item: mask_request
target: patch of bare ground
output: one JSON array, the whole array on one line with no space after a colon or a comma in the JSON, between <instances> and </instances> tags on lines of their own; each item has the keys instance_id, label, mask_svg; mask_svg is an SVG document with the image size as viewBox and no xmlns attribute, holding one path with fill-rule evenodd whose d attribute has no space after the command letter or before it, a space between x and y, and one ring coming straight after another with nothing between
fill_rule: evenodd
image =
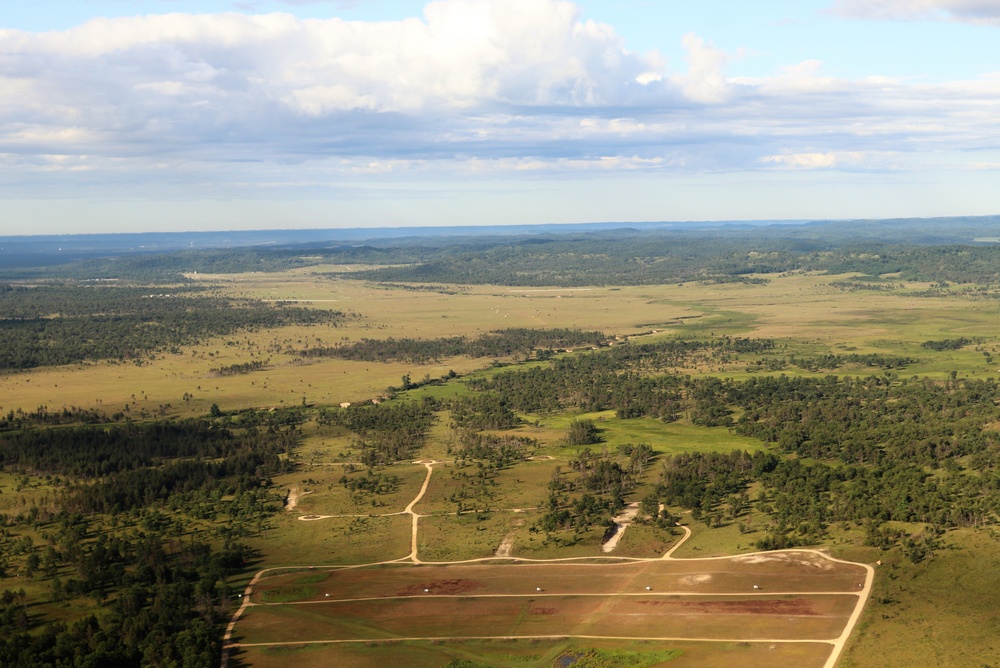
<instances>
[{"instance_id":1,"label":"patch of bare ground","mask_svg":"<svg viewBox=\"0 0 1000 668\"><path fill-rule=\"evenodd\" d=\"M613 518L614 525L609 531L610 535L606 537L605 541L602 546L603 553L610 553L614 551L626 529L632 522L639 512L639 503L633 503L628 506L617 516Z\"/></svg>"},{"instance_id":2,"label":"patch of bare ground","mask_svg":"<svg viewBox=\"0 0 1000 668\"><path fill-rule=\"evenodd\" d=\"M735 601L681 601L659 600L640 601L639 604L644 606L668 608L682 614L771 615L804 616L820 616L810 601L798 599L788 600L757 600Z\"/></svg>"},{"instance_id":3,"label":"patch of bare ground","mask_svg":"<svg viewBox=\"0 0 1000 668\"><path fill-rule=\"evenodd\" d=\"M285 500L285 510L290 512L294 511L300 498L305 495L312 493L310 490L300 492L299 487L294 485L289 488L289 490Z\"/></svg>"},{"instance_id":4,"label":"patch of bare ground","mask_svg":"<svg viewBox=\"0 0 1000 668\"><path fill-rule=\"evenodd\" d=\"M466 594L476 590L483 586L483 583L474 580L456 579L449 580L439 580L428 583L413 584L400 590L395 594L398 596L411 596L423 594L446 596Z\"/></svg>"}]
</instances>

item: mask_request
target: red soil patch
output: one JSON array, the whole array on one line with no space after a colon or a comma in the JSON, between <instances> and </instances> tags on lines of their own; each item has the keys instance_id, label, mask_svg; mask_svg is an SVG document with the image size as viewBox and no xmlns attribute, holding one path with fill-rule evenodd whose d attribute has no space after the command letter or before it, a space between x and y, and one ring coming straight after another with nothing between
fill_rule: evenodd
<instances>
[{"instance_id":1,"label":"red soil patch","mask_svg":"<svg viewBox=\"0 0 1000 668\"><path fill-rule=\"evenodd\" d=\"M457 579L450 580L440 580L428 583L414 584L398 591L396 596L431 595L457 595L471 592L483 586L481 582L471 580Z\"/></svg>"},{"instance_id":2,"label":"red soil patch","mask_svg":"<svg viewBox=\"0 0 1000 668\"><path fill-rule=\"evenodd\" d=\"M716 614L739 615L782 615L805 616L819 616L810 601L799 599L790 600L762 600L726 601L639 601L640 605L656 607L669 607L682 614Z\"/></svg>"}]
</instances>

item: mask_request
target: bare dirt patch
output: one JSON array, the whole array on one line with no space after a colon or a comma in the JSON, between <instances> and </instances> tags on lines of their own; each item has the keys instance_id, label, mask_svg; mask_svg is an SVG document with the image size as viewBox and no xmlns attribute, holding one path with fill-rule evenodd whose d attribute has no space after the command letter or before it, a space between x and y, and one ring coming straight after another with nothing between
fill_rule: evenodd
<instances>
[{"instance_id":1,"label":"bare dirt patch","mask_svg":"<svg viewBox=\"0 0 1000 668\"><path fill-rule=\"evenodd\" d=\"M451 580L440 580L427 583L414 584L398 591L396 596L410 596L426 594L431 595L457 595L469 593L483 587L483 583L474 580L455 579Z\"/></svg>"},{"instance_id":2,"label":"bare dirt patch","mask_svg":"<svg viewBox=\"0 0 1000 668\"><path fill-rule=\"evenodd\" d=\"M614 525L605 540L602 546L602 551L605 553L613 552L625 531L630 525L639 512L639 503L633 503L628 506L617 516L613 518Z\"/></svg>"},{"instance_id":3,"label":"bare dirt patch","mask_svg":"<svg viewBox=\"0 0 1000 668\"><path fill-rule=\"evenodd\" d=\"M762 600L726 601L639 601L639 605L654 607L670 608L681 614L738 615L777 615L800 616L820 616L810 601L798 599L789 600Z\"/></svg>"},{"instance_id":4,"label":"bare dirt patch","mask_svg":"<svg viewBox=\"0 0 1000 668\"><path fill-rule=\"evenodd\" d=\"M301 497L312 493L312 490L300 491L297 486L294 485L290 487L285 500L285 510L290 512L295 509Z\"/></svg>"}]
</instances>

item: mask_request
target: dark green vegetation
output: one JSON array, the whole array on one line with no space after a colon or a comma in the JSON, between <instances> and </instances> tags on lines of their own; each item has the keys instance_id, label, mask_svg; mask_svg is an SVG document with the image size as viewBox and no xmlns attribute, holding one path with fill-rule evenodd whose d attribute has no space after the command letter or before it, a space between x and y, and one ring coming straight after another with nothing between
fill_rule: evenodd
<instances>
[{"instance_id":1,"label":"dark green vegetation","mask_svg":"<svg viewBox=\"0 0 1000 668\"><path fill-rule=\"evenodd\" d=\"M391 404L353 405L345 409L330 409L321 411L317 421L321 424L340 425L349 429L360 437L356 441L362 463L367 466L392 463L412 456L423 444L427 431L434 419L434 401L427 400L419 402Z\"/></svg>"},{"instance_id":2,"label":"dark green vegetation","mask_svg":"<svg viewBox=\"0 0 1000 668\"><path fill-rule=\"evenodd\" d=\"M1000 420L1000 385L994 379L937 381L917 378L898 380L885 374L859 378L763 376L740 381L662 374L652 378L634 370L660 367L666 351L703 349L697 342L671 342L638 346L626 345L604 352L582 354L526 371L510 370L470 384L482 394L465 402L483 404L489 395L519 412L614 409L620 419L649 416L672 422L685 416L694 424L725 427L772 445L770 453L693 454L665 458L654 495L669 505L683 507L714 526L743 517L753 508L768 520L758 547L771 549L822 542L831 522L864 523L869 544L886 548L904 539L899 533L878 528L887 521L928 523L939 529L990 524L1000 515L1000 434L986 427ZM551 515L545 527L589 525L606 521L630 489L629 474L615 459L584 453L577 464L585 473L583 490L605 493L613 501L604 514L594 515L596 499L585 494L569 504L564 485L555 481ZM597 428L590 420L573 420L567 438L569 444L584 445L598 442ZM717 350L771 350L771 342L738 341L718 344ZM752 505L746 492L754 482L761 489ZM922 537L920 549L933 550L934 539Z\"/></svg>"},{"instance_id":3,"label":"dark green vegetation","mask_svg":"<svg viewBox=\"0 0 1000 668\"><path fill-rule=\"evenodd\" d=\"M561 667L588 668L647 668L682 656L684 652L677 650L651 652L592 650L568 650L558 657L554 663Z\"/></svg>"},{"instance_id":4,"label":"dark green vegetation","mask_svg":"<svg viewBox=\"0 0 1000 668\"><path fill-rule=\"evenodd\" d=\"M203 338L247 330L270 328L292 324L335 323L344 316L338 312L276 307L252 300L234 300L208 295L195 288L156 288L55 285L27 287L0 284L0 369L19 369L66 364L92 360L140 360L157 352L178 352L180 346L194 343Z\"/></svg>"},{"instance_id":5,"label":"dark green vegetation","mask_svg":"<svg viewBox=\"0 0 1000 668\"><path fill-rule=\"evenodd\" d=\"M622 651L591 649L573 649L564 651L552 661L550 665L556 668L649 668L680 657L685 653L680 650L648 651ZM457 659L447 664L444 668L491 668L488 664L462 659Z\"/></svg>"},{"instance_id":6,"label":"dark green vegetation","mask_svg":"<svg viewBox=\"0 0 1000 668\"><path fill-rule=\"evenodd\" d=\"M495 358L536 355L540 357L551 356L555 349L588 345L593 346L606 344L607 336L600 332L585 332L567 329L543 330L518 328L494 331L472 339L463 336L425 340L405 338L376 340L367 338L357 343L327 347L309 347L300 352L303 357L333 357L341 359L380 362L401 361L419 364L424 364L450 357L465 356L476 358Z\"/></svg>"},{"instance_id":7,"label":"dark green vegetation","mask_svg":"<svg viewBox=\"0 0 1000 668\"><path fill-rule=\"evenodd\" d=\"M221 628L230 612L230 578L247 564L252 552L240 539L259 532L275 508L276 495L269 490L270 477L286 469L281 455L294 440L291 429L245 429L238 433L203 420L108 427L81 426L42 430L28 429L0 435L0 464L6 473L45 475L53 487L22 513L5 516L0 535L0 575L46 584L43 599L58 607L61 601L87 597L104 610L69 623L45 623L24 604L24 596L5 597L0 614L6 633L0 645L0 664L15 666L74 666L95 665L208 666L218 660Z\"/></svg>"}]
</instances>

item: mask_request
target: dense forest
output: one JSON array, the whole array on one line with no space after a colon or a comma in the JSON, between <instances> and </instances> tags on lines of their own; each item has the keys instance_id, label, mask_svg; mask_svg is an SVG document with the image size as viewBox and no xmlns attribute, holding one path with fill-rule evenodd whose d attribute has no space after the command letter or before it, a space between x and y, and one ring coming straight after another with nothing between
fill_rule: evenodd
<instances>
[{"instance_id":1,"label":"dense forest","mask_svg":"<svg viewBox=\"0 0 1000 668\"><path fill-rule=\"evenodd\" d=\"M317 418L319 424L344 426L358 436L355 446L359 449L361 462L367 466L393 463L412 456L423 444L428 430L435 419L435 403L430 399L420 402L385 404L356 404L343 408L321 409Z\"/></svg>"}]
</instances>

